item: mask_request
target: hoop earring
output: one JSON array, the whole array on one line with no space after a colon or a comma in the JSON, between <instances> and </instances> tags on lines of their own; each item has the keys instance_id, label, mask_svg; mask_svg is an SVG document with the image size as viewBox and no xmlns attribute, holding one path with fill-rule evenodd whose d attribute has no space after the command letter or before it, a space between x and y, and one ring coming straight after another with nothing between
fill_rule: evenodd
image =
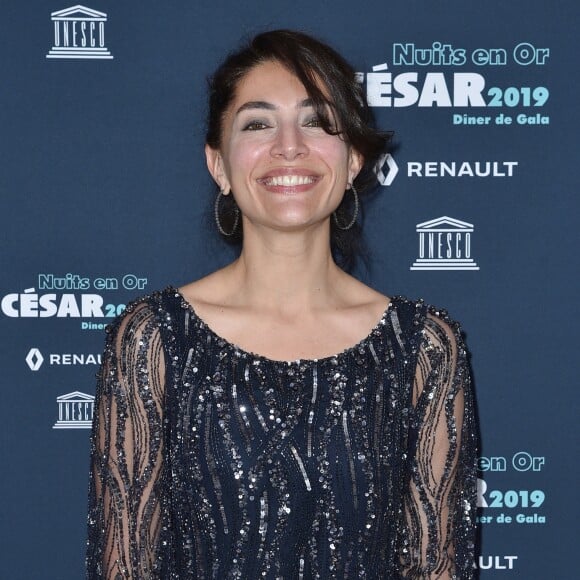
<instances>
[{"instance_id":1,"label":"hoop earring","mask_svg":"<svg viewBox=\"0 0 580 580\"><path fill-rule=\"evenodd\" d=\"M226 232L223 227L221 223L220 212L220 202L222 197L225 197L222 190L220 190L216 197L214 205L214 215L216 224L219 232L224 236L229 237L235 234L239 223L240 209L235 204L234 215L234 223L232 228L230 232Z\"/></svg>"},{"instance_id":2,"label":"hoop earring","mask_svg":"<svg viewBox=\"0 0 580 580\"><path fill-rule=\"evenodd\" d=\"M358 216L359 210L359 200L358 193L353 184L351 184L349 189L352 190L354 198L354 207L355 207L353 215L349 223L345 225L340 223L339 219L338 219L336 210L332 213L336 226L343 231L349 230L354 224Z\"/></svg>"}]
</instances>

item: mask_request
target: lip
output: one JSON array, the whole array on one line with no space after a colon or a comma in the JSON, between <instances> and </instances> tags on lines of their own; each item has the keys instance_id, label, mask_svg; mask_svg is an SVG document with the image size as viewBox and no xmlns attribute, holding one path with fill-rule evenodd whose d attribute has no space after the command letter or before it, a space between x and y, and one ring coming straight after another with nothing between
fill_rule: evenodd
<instances>
[{"instance_id":1,"label":"lip","mask_svg":"<svg viewBox=\"0 0 580 580\"><path fill-rule=\"evenodd\" d=\"M288 175L313 176L317 176L316 173L309 169L297 167L278 167L270 170L261 177L259 178L260 180L265 179L270 177L274 177Z\"/></svg>"},{"instance_id":2,"label":"lip","mask_svg":"<svg viewBox=\"0 0 580 580\"><path fill-rule=\"evenodd\" d=\"M303 168L284 167L272 169L256 180L261 185L268 191L276 193L284 193L288 194L305 192L311 189L321 178L318 174L314 173L310 170Z\"/></svg>"}]
</instances>

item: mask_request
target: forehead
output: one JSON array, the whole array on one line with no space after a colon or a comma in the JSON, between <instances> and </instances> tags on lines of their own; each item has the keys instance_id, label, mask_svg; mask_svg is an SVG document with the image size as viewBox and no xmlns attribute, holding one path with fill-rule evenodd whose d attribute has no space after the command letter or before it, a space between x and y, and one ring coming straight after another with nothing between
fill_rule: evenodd
<instances>
[{"instance_id":1,"label":"forehead","mask_svg":"<svg viewBox=\"0 0 580 580\"><path fill-rule=\"evenodd\" d=\"M254 67L246 73L239 82L236 88L233 103L239 105L247 101L263 100L292 101L307 99L307 91L298 77L277 61L267 61Z\"/></svg>"}]
</instances>

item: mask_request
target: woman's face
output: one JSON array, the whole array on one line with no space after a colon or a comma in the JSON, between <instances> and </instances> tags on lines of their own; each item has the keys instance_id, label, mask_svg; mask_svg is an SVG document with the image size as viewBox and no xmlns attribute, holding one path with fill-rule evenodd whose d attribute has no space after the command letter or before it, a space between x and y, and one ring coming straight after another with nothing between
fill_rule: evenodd
<instances>
[{"instance_id":1,"label":"woman's face","mask_svg":"<svg viewBox=\"0 0 580 580\"><path fill-rule=\"evenodd\" d=\"M339 204L348 184L352 183L361 168L362 158L338 136L325 133L304 87L298 79L278 62L273 61L261 64L250 70L238 85L236 94L224 117L222 133L222 143L219 151L206 147L206 153L209 170L222 190L233 193L245 220L244 232L248 226L267 227L282 230L294 230L320 223L327 219Z\"/></svg>"}]
</instances>

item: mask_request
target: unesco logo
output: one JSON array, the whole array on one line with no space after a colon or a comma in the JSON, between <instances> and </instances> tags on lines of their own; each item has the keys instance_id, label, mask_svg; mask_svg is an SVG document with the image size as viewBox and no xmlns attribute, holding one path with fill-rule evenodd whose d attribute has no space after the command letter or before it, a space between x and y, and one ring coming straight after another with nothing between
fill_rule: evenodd
<instances>
[{"instance_id":1,"label":"unesco logo","mask_svg":"<svg viewBox=\"0 0 580 580\"><path fill-rule=\"evenodd\" d=\"M45 58L54 59L114 59L112 55L105 45L105 24L107 20L107 14L81 5L76 5L71 7L50 13L54 28L54 45Z\"/></svg>"},{"instance_id":2,"label":"unesco logo","mask_svg":"<svg viewBox=\"0 0 580 580\"><path fill-rule=\"evenodd\" d=\"M78 391L75 391L70 393L57 397L58 411L58 421L53 425L53 429L90 429L92 425L95 397Z\"/></svg>"},{"instance_id":3,"label":"unesco logo","mask_svg":"<svg viewBox=\"0 0 580 580\"><path fill-rule=\"evenodd\" d=\"M418 258L409 269L418 271L431 270L439 271L458 270L480 270L472 257L471 238L474 231L473 224L446 216L443 216L432 220L417 224L416 229L419 239L419 245Z\"/></svg>"}]
</instances>

